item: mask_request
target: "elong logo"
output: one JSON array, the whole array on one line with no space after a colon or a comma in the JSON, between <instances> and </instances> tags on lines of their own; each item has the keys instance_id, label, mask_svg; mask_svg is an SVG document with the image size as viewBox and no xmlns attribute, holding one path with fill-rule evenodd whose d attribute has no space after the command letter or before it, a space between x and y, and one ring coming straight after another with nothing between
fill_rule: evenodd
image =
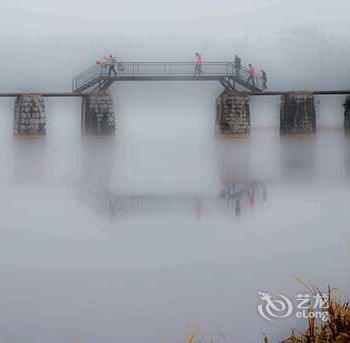
<instances>
[{"instance_id":1,"label":"elong logo","mask_svg":"<svg viewBox=\"0 0 350 343\"><path fill-rule=\"evenodd\" d=\"M306 319L315 318L323 321L327 321L329 317L327 310L329 306L328 301L328 294L318 294L314 295L306 294L299 294L295 296L298 303L296 307L295 317L299 319ZM260 316L269 321L273 321L277 319L281 319L288 318L293 312L293 302L286 296L281 294L275 299L268 293L258 291L258 294L263 303L258 305L258 312Z\"/></svg>"}]
</instances>

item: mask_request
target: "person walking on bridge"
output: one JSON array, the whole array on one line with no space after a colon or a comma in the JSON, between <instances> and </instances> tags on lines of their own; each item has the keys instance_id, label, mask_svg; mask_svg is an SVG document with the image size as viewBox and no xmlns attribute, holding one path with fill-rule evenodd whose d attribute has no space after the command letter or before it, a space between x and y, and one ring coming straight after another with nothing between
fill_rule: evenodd
<instances>
[{"instance_id":1,"label":"person walking on bridge","mask_svg":"<svg viewBox=\"0 0 350 343\"><path fill-rule=\"evenodd\" d=\"M195 76L201 76L203 73L202 67L203 63L202 56L198 53L199 52L195 53L196 58L195 65Z\"/></svg>"},{"instance_id":2,"label":"person walking on bridge","mask_svg":"<svg viewBox=\"0 0 350 343\"><path fill-rule=\"evenodd\" d=\"M251 65L253 64L249 64L247 71L248 79L247 77L247 82L250 83L254 88L255 86L255 70L253 66Z\"/></svg>"},{"instance_id":3,"label":"person walking on bridge","mask_svg":"<svg viewBox=\"0 0 350 343\"><path fill-rule=\"evenodd\" d=\"M108 77L112 77L111 76L113 72L114 76L117 76L117 73L115 68L116 64L116 57L112 54L111 53L107 59L106 57L106 61L108 66Z\"/></svg>"},{"instance_id":4,"label":"person walking on bridge","mask_svg":"<svg viewBox=\"0 0 350 343\"><path fill-rule=\"evenodd\" d=\"M265 71L263 70L261 70L261 75L260 79L262 80L262 89L265 90L267 89L267 75Z\"/></svg>"}]
</instances>

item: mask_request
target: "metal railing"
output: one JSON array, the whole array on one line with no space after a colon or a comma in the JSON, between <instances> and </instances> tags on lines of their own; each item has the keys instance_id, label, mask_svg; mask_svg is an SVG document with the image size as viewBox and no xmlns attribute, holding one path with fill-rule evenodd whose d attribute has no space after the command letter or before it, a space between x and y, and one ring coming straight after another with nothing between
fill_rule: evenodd
<instances>
[{"instance_id":1,"label":"metal railing","mask_svg":"<svg viewBox=\"0 0 350 343\"><path fill-rule=\"evenodd\" d=\"M239 79L246 82L248 78L247 70L244 66L240 70L239 75L236 75L233 62L206 62L202 64L202 71L200 75L196 74L196 64L193 62L127 62L121 61L116 63L115 67L116 75L113 72L109 74L109 66L105 64L95 65L75 77L73 81L73 91L87 84L96 81L97 84L101 79L112 78L125 80L128 79L153 79L166 79L186 77L211 77L219 79L226 77L238 76ZM256 78L254 86L259 88L261 83L259 78Z\"/></svg>"}]
</instances>

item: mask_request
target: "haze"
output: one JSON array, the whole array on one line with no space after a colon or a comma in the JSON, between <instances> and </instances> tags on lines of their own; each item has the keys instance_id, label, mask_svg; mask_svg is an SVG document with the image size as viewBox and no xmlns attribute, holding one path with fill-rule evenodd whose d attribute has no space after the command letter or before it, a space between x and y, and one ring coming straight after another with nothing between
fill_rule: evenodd
<instances>
[{"instance_id":1,"label":"haze","mask_svg":"<svg viewBox=\"0 0 350 343\"><path fill-rule=\"evenodd\" d=\"M306 289L292 278L293 272L323 288L327 282L341 289L345 298L349 300L349 209L350 142L343 134L343 96L316 98L318 135L299 140L282 140L279 135L279 98L251 97L251 137L243 140L215 139L215 99L223 90L219 82L181 82L117 83L109 90L115 102L117 128L115 137L81 137L81 99L45 99L48 135L42 139L14 139L13 134L13 99L0 99L0 342L13 343L81 342L88 343L126 343L183 342L190 329L199 328L208 341L211 336L219 343L223 333L234 342L256 343L265 331L276 341L289 334L292 327L301 328L305 324L295 319L270 323L257 315L258 291L294 296ZM269 89L350 89L350 36L348 28L349 0L322 1L242 0L213 1L107 0L89 1L0 0L0 92L70 91L72 78L110 52L115 52L121 60L154 61L193 61L195 52L200 50L205 61L229 61L237 52L243 60L267 71ZM255 204L244 202L241 216L219 197L225 180L253 181L259 184ZM113 212L112 199L121 199L121 209Z\"/></svg>"}]
</instances>

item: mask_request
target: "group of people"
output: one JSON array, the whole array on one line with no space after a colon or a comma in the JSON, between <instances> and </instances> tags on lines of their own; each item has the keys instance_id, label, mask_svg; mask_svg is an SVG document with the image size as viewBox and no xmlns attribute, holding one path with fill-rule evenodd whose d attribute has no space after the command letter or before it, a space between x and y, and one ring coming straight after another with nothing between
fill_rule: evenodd
<instances>
[{"instance_id":1,"label":"group of people","mask_svg":"<svg viewBox=\"0 0 350 343\"><path fill-rule=\"evenodd\" d=\"M256 72L251 63L248 67L244 72L246 73L246 79L242 74L242 67L241 58L235 55L233 66L235 75L237 79L245 79L247 83L254 87L258 84L260 78L262 82L262 89L265 90L267 89L267 73L263 70L260 71L260 76L256 74ZM108 56L104 57L102 61L100 60L96 61L96 64L101 65L102 73L107 75L108 77L117 76L117 72L116 69L123 71L123 66L121 62L118 62L116 57L113 53ZM196 52L195 55L195 76L199 76L203 75L203 59L200 53Z\"/></svg>"},{"instance_id":2,"label":"group of people","mask_svg":"<svg viewBox=\"0 0 350 343\"><path fill-rule=\"evenodd\" d=\"M253 68L252 64L249 64L246 73L247 71L247 76L248 76L246 81L250 84L255 87L255 86L258 82L259 79L261 79L262 83L262 89L265 90L267 89L267 75L265 71L263 70L260 71L260 76L256 74L254 67Z\"/></svg>"},{"instance_id":3,"label":"group of people","mask_svg":"<svg viewBox=\"0 0 350 343\"><path fill-rule=\"evenodd\" d=\"M258 84L260 78L262 82L262 89L265 90L267 89L267 73L263 70L260 71L260 76L256 74L255 68L250 63L245 71L246 75L246 82L247 82L254 87ZM195 76L199 76L203 75L203 61L202 57L200 53L196 52L195 55L196 59L195 60ZM242 79L242 67L241 58L235 55L233 66L235 75L237 79Z\"/></svg>"},{"instance_id":4,"label":"group of people","mask_svg":"<svg viewBox=\"0 0 350 343\"><path fill-rule=\"evenodd\" d=\"M260 76L256 74L255 68L250 64L249 64L247 69L246 70L246 77L247 75L246 81L250 84L255 87L259 80L259 78L262 82L262 89L265 90L267 89L267 75L265 71L263 70L260 71ZM241 58L236 55L235 54L234 65L235 75L239 80L242 76L242 67Z\"/></svg>"},{"instance_id":5,"label":"group of people","mask_svg":"<svg viewBox=\"0 0 350 343\"><path fill-rule=\"evenodd\" d=\"M117 57L113 54L109 54L111 55L105 56L102 60L98 60L97 59L96 64L101 66L101 72L108 75L108 77L117 76L116 66L117 67L118 65L118 69L121 69L122 68L122 64L117 61Z\"/></svg>"}]
</instances>

